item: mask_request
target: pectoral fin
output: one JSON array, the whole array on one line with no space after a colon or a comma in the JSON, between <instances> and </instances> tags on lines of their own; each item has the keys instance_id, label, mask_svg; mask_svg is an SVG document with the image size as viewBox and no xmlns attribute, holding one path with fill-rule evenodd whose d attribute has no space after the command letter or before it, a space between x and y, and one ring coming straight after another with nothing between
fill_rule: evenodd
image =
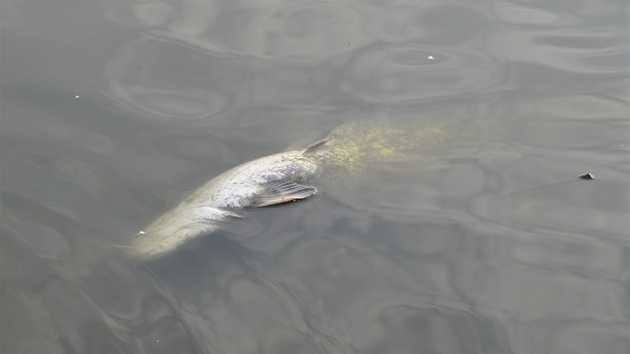
<instances>
[{"instance_id":1,"label":"pectoral fin","mask_svg":"<svg viewBox=\"0 0 630 354\"><path fill-rule=\"evenodd\" d=\"M315 187L303 185L290 181L274 181L266 184L262 187L260 198L257 207L264 207L276 205L305 199L314 195L318 192Z\"/></svg>"}]
</instances>

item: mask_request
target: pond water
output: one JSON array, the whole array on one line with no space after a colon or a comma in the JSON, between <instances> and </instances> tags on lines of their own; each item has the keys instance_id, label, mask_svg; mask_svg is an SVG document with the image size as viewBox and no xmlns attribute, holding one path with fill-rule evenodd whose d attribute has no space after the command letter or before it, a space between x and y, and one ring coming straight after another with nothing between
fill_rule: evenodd
<instances>
[{"instance_id":1,"label":"pond water","mask_svg":"<svg viewBox=\"0 0 630 354\"><path fill-rule=\"evenodd\" d=\"M1 121L1 351L9 353L629 353L628 325L629 143L628 116L629 10L626 1L410 1L138 1L10 0L2 2ZM375 119L388 120L406 130L410 118L422 121L435 112L450 109L453 113L439 118L466 132L469 121L486 128L462 147L460 134L435 149L417 150L418 160L395 159L372 163L361 172L314 182L322 193L315 199L286 206L247 211L246 219L160 261L149 263L129 257L119 246L212 177L249 160L313 142L344 123ZM584 173L593 173L594 180L577 178Z\"/></svg>"}]
</instances>

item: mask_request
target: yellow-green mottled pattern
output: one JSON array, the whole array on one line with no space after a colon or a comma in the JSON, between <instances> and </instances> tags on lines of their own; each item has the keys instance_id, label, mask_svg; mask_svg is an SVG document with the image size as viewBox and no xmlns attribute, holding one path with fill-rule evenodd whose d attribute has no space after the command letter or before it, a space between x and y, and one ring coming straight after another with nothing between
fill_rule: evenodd
<instances>
[{"instance_id":1,"label":"yellow-green mottled pattern","mask_svg":"<svg viewBox=\"0 0 630 354\"><path fill-rule=\"evenodd\" d=\"M313 148L313 151L307 151L306 155L316 159L327 171L352 173L366 170L371 164L394 161L401 162L416 160L439 149L447 149L464 145L473 141L478 141L480 127L473 124L466 125L447 120L441 121L424 121L418 120L405 119L404 122L392 120L374 120L353 122L338 127L331 132L326 143Z\"/></svg>"}]
</instances>

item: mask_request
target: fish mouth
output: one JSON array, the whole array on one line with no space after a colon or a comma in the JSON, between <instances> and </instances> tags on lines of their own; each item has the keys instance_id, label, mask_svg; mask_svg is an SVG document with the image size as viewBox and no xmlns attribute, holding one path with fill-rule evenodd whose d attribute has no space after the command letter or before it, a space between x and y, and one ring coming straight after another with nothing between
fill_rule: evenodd
<instances>
[{"instance_id":1,"label":"fish mouth","mask_svg":"<svg viewBox=\"0 0 630 354\"><path fill-rule=\"evenodd\" d=\"M245 219L244 215L229 210L210 207L198 207L165 214L144 230L140 231L131 238L129 246L125 246L127 252L134 257L146 260L154 260L162 258L177 251L193 240L213 233L233 221Z\"/></svg>"},{"instance_id":2,"label":"fish mouth","mask_svg":"<svg viewBox=\"0 0 630 354\"><path fill-rule=\"evenodd\" d=\"M124 247L131 256L147 261L151 261L160 259L179 250L191 240L199 237L203 233L198 230L185 228L172 232L160 232L160 230L150 231L142 231L135 235L129 245Z\"/></svg>"}]
</instances>

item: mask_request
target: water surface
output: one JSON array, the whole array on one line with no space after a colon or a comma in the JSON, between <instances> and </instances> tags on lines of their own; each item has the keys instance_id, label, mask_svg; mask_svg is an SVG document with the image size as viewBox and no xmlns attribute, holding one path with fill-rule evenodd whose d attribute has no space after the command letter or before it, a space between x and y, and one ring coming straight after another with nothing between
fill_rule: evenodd
<instances>
[{"instance_id":1,"label":"water surface","mask_svg":"<svg viewBox=\"0 0 630 354\"><path fill-rule=\"evenodd\" d=\"M2 3L1 126L1 352L12 353L561 353L628 353L628 336L628 5L620 1L545 2L387 1L306 2L286 1L118 1L13 0ZM489 127L459 150L460 138L411 162L398 160L375 164L361 174L319 182L321 197L286 207L250 211L247 221L158 263L147 264L127 257L116 245L151 222L213 176L246 161L314 141L343 123L377 118L401 123L458 106L446 120ZM577 179L584 172L594 173L595 181Z\"/></svg>"}]
</instances>

